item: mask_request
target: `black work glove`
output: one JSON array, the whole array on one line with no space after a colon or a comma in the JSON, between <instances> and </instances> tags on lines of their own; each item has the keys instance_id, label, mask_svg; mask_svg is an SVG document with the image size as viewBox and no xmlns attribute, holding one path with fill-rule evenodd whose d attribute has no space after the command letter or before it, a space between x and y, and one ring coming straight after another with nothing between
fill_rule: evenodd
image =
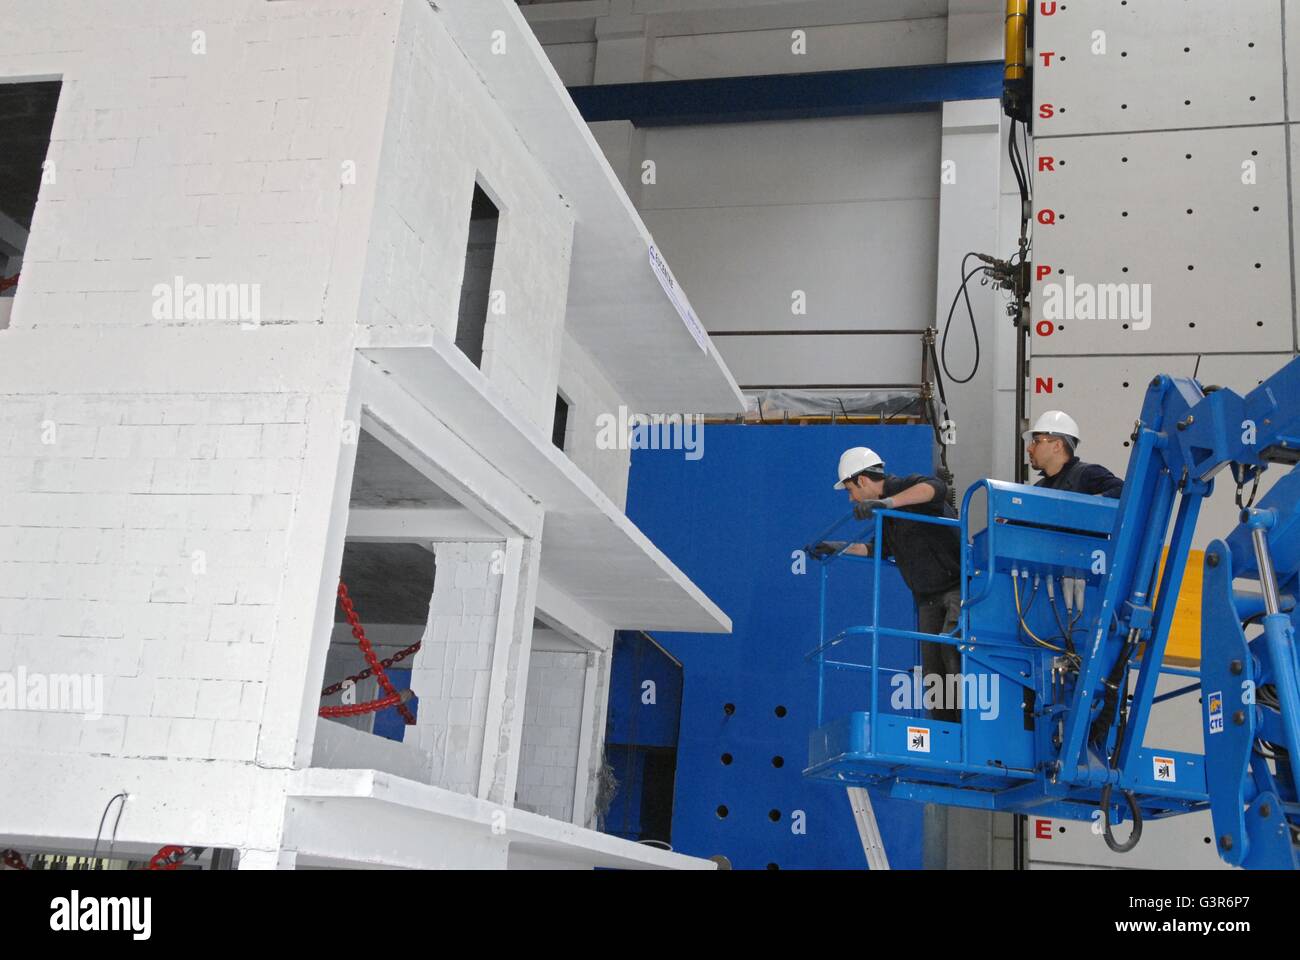
<instances>
[{"instance_id":1,"label":"black work glove","mask_svg":"<svg viewBox=\"0 0 1300 960\"><path fill-rule=\"evenodd\" d=\"M813 546L805 547L805 553L819 559L828 557L840 551L847 545L847 541L822 541Z\"/></svg>"},{"instance_id":2,"label":"black work glove","mask_svg":"<svg viewBox=\"0 0 1300 960\"><path fill-rule=\"evenodd\" d=\"M876 509L893 509L894 505L893 498L886 498L879 500L873 500L855 503L853 509L855 517L859 520L867 520L871 519Z\"/></svg>"}]
</instances>

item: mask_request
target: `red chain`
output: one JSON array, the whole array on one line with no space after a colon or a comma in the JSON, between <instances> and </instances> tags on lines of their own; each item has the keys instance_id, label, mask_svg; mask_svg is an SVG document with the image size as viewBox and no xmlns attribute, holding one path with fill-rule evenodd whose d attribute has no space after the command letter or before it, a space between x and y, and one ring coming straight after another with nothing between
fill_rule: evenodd
<instances>
[{"instance_id":1,"label":"red chain","mask_svg":"<svg viewBox=\"0 0 1300 960\"><path fill-rule=\"evenodd\" d=\"M188 854L188 849L184 847L175 845L165 845L149 859L147 870L162 870L173 871L178 869Z\"/></svg>"},{"instance_id":2,"label":"red chain","mask_svg":"<svg viewBox=\"0 0 1300 960\"><path fill-rule=\"evenodd\" d=\"M356 704L322 707L319 711L320 716L329 718L338 717L355 716L375 712L404 703L404 693L398 693L380 699Z\"/></svg>"},{"instance_id":3,"label":"red chain","mask_svg":"<svg viewBox=\"0 0 1300 960\"><path fill-rule=\"evenodd\" d=\"M395 705L406 724L411 725L415 724L415 718L406 705L401 694L396 690L388 677L384 667L377 658L360 622L344 583L340 581L338 591L340 605L352 629L353 634L372 672L386 696L381 699L362 704L348 705L351 712L331 715L355 715ZM341 708L324 707L319 711L321 716L326 716L325 710L337 710ZM369 710L355 708L370 708Z\"/></svg>"},{"instance_id":4,"label":"red chain","mask_svg":"<svg viewBox=\"0 0 1300 960\"><path fill-rule=\"evenodd\" d=\"M374 673L369 667L362 671L324 688L321 692L322 697L333 695L343 689L346 684L350 682L355 685L359 681L369 678ZM393 655L380 661L385 669L393 666L419 651L422 645L421 640L397 652Z\"/></svg>"},{"instance_id":5,"label":"red chain","mask_svg":"<svg viewBox=\"0 0 1300 960\"><path fill-rule=\"evenodd\" d=\"M16 850L9 849L0 852L0 862L3 862L4 866L17 870L27 870L29 869L22 857Z\"/></svg>"},{"instance_id":6,"label":"red chain","mask_svg":"<svg viewBox=\"0 0 1300 960\"><path fill-rule=\"evenodd\" d=\"M165 870L172 871L178 869L190 854L190 848L174 845L168 845L163 847L149 859L147 870ZM0 861L4 866L17 870L30 870L17 850L7 849L0 852Z\"/></svg>"},{"instance_id":7,"label":"red chain","mask_svg":"<svg viewBox=\"0 0 1300 960\"><path fill-rule=\"evenodd\" d=\"M1 292L17 285L19 280L20 274L16 274L8 278L0 278L0 292Z\"/></svg>"}]
</instances>

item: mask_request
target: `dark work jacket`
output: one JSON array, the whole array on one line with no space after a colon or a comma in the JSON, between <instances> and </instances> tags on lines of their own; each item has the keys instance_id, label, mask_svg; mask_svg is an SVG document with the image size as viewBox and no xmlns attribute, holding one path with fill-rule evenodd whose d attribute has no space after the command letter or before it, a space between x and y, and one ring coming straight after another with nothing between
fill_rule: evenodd
<instances>
[{"instance_id":1,"label":"dark work jacket","mask_svg":"<svg viewBox=\"0 0 1300 960\"><path fill-rule=\"evenodd\" d=\"M961 573L960 552L960 535L957 528L885 517L882 524L882 541L883 553L894 558L905 583L917 598L940 593L959 586ZM885 476L883 497L891 497L919 483L926 483L934 487L937 496L929 503L899 508L903 512L955 518L958 514L947 502L947 486L939 478L918 474L903 477Z\"/></svg>"},{"instance_id":2,"label":"dark work jacket","mask_svg":"<svg viewBox=\"0 0 1300 960\"><path fill-rule=\"evenodd\" d=\"M1123 482L1102 465L1083 462L1077 457L1072 457L1054 477L1044 475L1035 485L1064 492L1072 492L1118 499L1122 494Z\"/></svg>"}]
</instances>

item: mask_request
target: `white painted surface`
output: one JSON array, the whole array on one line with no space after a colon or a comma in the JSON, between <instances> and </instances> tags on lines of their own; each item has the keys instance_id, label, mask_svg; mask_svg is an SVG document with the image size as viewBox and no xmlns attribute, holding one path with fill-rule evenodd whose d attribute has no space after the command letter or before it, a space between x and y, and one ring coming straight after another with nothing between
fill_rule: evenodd
<instances>
[{"instance_id":1,"label":"white painted surface","mask_svg":"<svg viewBox=\"0 0 1300 960\"><path fill-rule=\"evenodd\" d=\"M433 758L432 775L426 781L449 790L472 794L478 791L500 598L504 579L502 567L493 568L494 554L500 564L500 544L443 542L435 545L436 573L428 623L419 650L411 659L411 689L421 699L415 727L407 727L405 740Z\"/></svg>"},{"instance_id":2,"label":"white painted surface","mask_svg":"<svg viewBox=\"0 0 1300 960\"><path fill-rule=\"evenodd\" d=\"M519 783L516 803L523 808L561 820L572 821L579 747L582 738L583 700L586 681L588 655L584 653L543 651L534 649L530 663Z\"/></svg>"},{"instance_id":3,"label":"white painted surface","mask_svg":"<svg viewBox=\"0 0 1300 960\"><path fill-rule=\"evenodd\" d=\"M933 313L934 246L937 239L939 125L933 113L916 115L656 129L645 132L645 157L657 165L657 183L642 187L643 213L702 316L713 330L922 329ZM717 341L725 352L735 347L735 337ZM790 346L786 343L765 348L779 356ZM806 303L797 313L796 291Z\"/></svg>"},{"instance_id":4,"label":"white painted surface","mask_svg":"<svg viewBox=\"0 0 1300 960\"><path fill-rule=\"evenodd\" d=\"M802 45L790 28L655 37L648 80L665 80L744 76L777 72L799 73L942 62L946 33L944 17L865 23L845 23L817 26L797 26L803 32Z\"/></svg>"},{"instance_id":5,"label":"white painted surface","mask_svg":"<svg viewBox=\"0 0 1300 960\"><path fill-rule=\"evenodd\" d=\"M462 279L465 273L470 207L476 178L501 211L491 287L493 300L485 330L481 370L516 411L539 428L549 427L554 409L556 366L565 318L574 212L547 171L539 164L492 90L484 85L445 28L445 22L424 3L406 3L394 58L391 114L386 125L372 240L368 249L367 286L359 322L365 324L430 327L454 341Z\"/></svg>"},{"instance_id":6,"label":"white painted surface","mask_svg":"<svg viewBox=\"0 0 1300 960\"><path fill-rule=\"evenodd\" d=\"M618 409L620 401L619 395L585 350L572 338L566 337L562 348L558 387L569 403L568 421L563 451L573 463L588 476L619 510L624 510L631 451L616 446L603 448L600 444L600 417Z\"/></svg>"},{"instance_id":7,"label":"white painted surface","mask_svg":"<svg viewBox=\"0 0 1300 960\"><path fill-rule=\"evenodd\" d=\"M1067 409L1081 424L1083 459L1102 462L1122 476L1131 450L1128 441L1151 379L1162 372L1247 392L1294 356L1294 265L1290 260L1294 215L1286 206L1295 170L1286 163L1290 118L1284 115L1282 50L1295 51L1296 6L1259 0L1225 6L1203 0L1110 6L1095 11L1073 3L1056 16L1038 18L1037 48L1067 55L1037 75L1036 106L1068 107L1036 122L1036 153L1068 164L1036 173L1036 207L1067 210L1067 220L1035 227L1035 261L1090 282L1151 284L1151 329L1124 329L1122 320L1060 320L1051 335L1033 337L1030 416L1051 408ZM1207 813L1150 823L1136 852L1122 857L1113 854L1082 824L1054 824L1052 839L1031 841L1035 866L1218 867ZM1144 742L1200 751L1201 718L1196 694L1156 708ZM1232 484L1225 472L1201 515L1192 546L1201 548L1236 525ZM1093 54L1088 44L1092 30L1106 31L1108 54ZM1042 283L1035 285L1034 321L1042 320ZM1278 20L1285 10L1286 38Z\"/></svg>"},{"instance_id":8,"label":"white painted surface","mask_svg":"<svg viewBox=\"0 0 1300 960\"><path fill-rule=\"evenodd\" d=\"M493 464L502 475L511 477L534 501L547 504L541 577L599 617L623 627L728 632L731 622L619 509L540 432L510 418L500 395L476 373L467 359L444 339L428 333L419 338L374 329L362 343L361 352L379 370L387 371L390 391L402 384L404 397L427 411L437 411L442 429L474 439L475 453Z\"/></svg>"},{"instance_id":9,"label":"white painted surface","mask_svg":"<svg viewBox=\"0 0 1300 960\"><path fill-rule=\"evenodd\" d=\"M311 767L326 769L346 769L369 768L421 783L429 782L429 773L432 768L433 757L409 744L379 738L345 725L336 720L322 719L317 725Z\"/></svg>"},{"instance_id":10,"label":"white painted surface","mask_svg":"<svg viewBox=\"0 0 1300 960\"><path fill-rule=\"evenodd\" d=\"M1044 305L1047 285L1062 286L1069 277L1079 284L1139 284L1146 290L1150 316L1137 323L1133 317L1058 318L1055 331L1033 338L1036 356L1165 353L1172 351L1198 353L1290 350L1293 338L1285 132L1278 126L1039 139L1036 146L1039 157L1050 157L1058 168L1036 176L1036 209L1066 216L1055 225L1035 225L1035 265L1053 270L1033 287L1035 301ZM1242 183L1245 163L1254 164L1254 183ZM1097 177L1105 177L1105 194L1097 194ZM1035 321L1045 317L1041 306L1035 308Z\"/></svg>"},{"instance_id":11,"label":"white painted surface","mask_svg":"<svg viewBox=\"0 0 1300 960\"><path fill-rule=\"evenodd\" d=\"M518 7L507 0L441 0L438 18L495 92L501 109L526 140L578 217L579 226L574 241L566 326L621 386L634 408L642 412L742 412L744 403L715 347L701 352L649 268L646 250L654 241L569 97ZM484 55L498 31L512 55ZM636 324L609 324L611 310L636 314ZM658 371L668 368L679 370L679 377L665 378Z\"/></svg>"},{"instance_id":12,"label":"white painted surface","mask_svg":"<svg viewBox=\"0 0 1300 960\"><path fill-rule=\"evenodd\" d=\"M1068 4L1053 16L1036 19L1035 95L1041 101L1067 108L1041 124L1039 135L1063 135L1277 123L1283 121L1283 91L1281 7L1276 0L1236 0L1230 7L1208 0L1158 0L1099 6ZM1096 42L1097 30L1105 35L1104 53Z\"/></svg>"},{"instance_id":13,"label":"white painted surface","mask_svg":"<svg viewBox=\"0 0 1300 960\"><path fill-rule=\"evenodd\" d=\"M464 236L472 160L499 172L512 210L537 222L509 233L499 282L525 294L518 323L490 342L496 440L492 464L428 421L413 424L425 458L485 465L486 488L445 488L478 504L475 520L534 540L553 506L575 544L592 518L570 511L580 502L667 584L671 606L686 600L719 626L725 619L566 457L547 458L556 483L539 502L523 492L509 457L538 453L520 431L549 434L568 289L565 206L527 137L461 56L424 0L328 0L310 5L252 2L46 4L19 0L5 11L13 23L0 37L0 78L64 77L50 151L60 176L41 190L11 327L0 334L8 361L0 388L0 670L82 672L104 678L101 714L0 711L0 831L11 846L78 846L92 839L103 803L121 788L133 793L119 836L121 849L147 855L165 842L238 848L242 867L291 866L297 857L285 838L286 774L311 764L355 452L342 437L344 424L384 430L364 396L386 400L353 350L357 326L380 308L447 341L460 260L443 256L434 239ZM529 542L511 587L510 629L491 638L496 705L472 675L469 694L493 740L450 756L459 785L503 799L513 795L536 585L536 544ZM262 316L253 320L155 314L155 287L185 282L259 284ZM454 159L426 156L418 178L411 169L430 126L465 134ZM455 618L458 644L491 602L464 583ZM333 856L362 856L366 842L336 822ZM399 211L386 191L419 181L443 182L437 195L412 192ZM323 742L323 757L360 748L356 736L326 727L345 748ZM376 766L405 765L410 758L373 741ZM584 598L573 595L569 619L592 633ZM546 84L530 92L552 111L569 109ZM611 230L645 240L625 209ZM614 211L618 189L602 178L597 189ZM701 375L730 393L716 361ZM423 114L402 98L429 92ZM623 480L611 466L603 481L616 491ZM490 0L497 13L514 18L513 4ZM618 380L605 393L616 399L629 385ZM584 131L577 147L596 157ZM601 317L611 338L623 328Z\"/></svg>"},{"instance_id":14,"label":"white painted surface","mask_svg":"<svg viewBox=\"0 0 1300 960\"><path fill-rule=\"evenodd\" d=\"M518 853L521 867L613 867L627 869L717 870L715 862L663 851L517 809L508 809L484 800L395 777L372 770L307 770L294 773L288 787L290 807L295 811L313 808L317 816L291 814L286 844L302 858L337 856L336 824L350 817L375 820L376 829L367 840L366 859L373 864L413 867L501 868ZM400 841L392 828L400 826L410 834Z\"/></svg>"}]
</instances>

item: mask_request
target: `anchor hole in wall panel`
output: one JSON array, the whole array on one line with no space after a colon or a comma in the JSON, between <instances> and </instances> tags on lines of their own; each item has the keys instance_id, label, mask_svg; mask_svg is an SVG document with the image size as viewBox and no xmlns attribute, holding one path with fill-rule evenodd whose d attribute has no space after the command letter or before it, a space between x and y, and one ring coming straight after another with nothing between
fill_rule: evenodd
<instances>
[{"instance_id":1,"label":"anchor hole in wall panel","mask_svg":"<svg viewBox=\"0 0 1300 960\"><path fill-rule=\"evenodd\" d=\"M1286 187L1286 151L1282 128L1245 128L1051 139L1037 142L1035 285L1031 300L1035 355L1167 353L1169 336L1178 334L1180 349L1208 352L1273 351L1292 347L1293 329ZM1103 179L1090 171L1107 170Z\"/></svg>"},{"instance_id":2,"label":"anchor hole in wall panel","mask_svg":"<svg viewBox=\"0 0 1300 960\"><path fill-rule=\"evenodd\" d=\"M1283 90L1281 7L1275 0L1241 0L1227 5L1208 0L1147 0L1141 3L1097 3L1069 9L1052 3L1035 3L1034 38L1035 133L1038 137L1282 122L1284 109Z\"/></svg>"}]
</instances>

